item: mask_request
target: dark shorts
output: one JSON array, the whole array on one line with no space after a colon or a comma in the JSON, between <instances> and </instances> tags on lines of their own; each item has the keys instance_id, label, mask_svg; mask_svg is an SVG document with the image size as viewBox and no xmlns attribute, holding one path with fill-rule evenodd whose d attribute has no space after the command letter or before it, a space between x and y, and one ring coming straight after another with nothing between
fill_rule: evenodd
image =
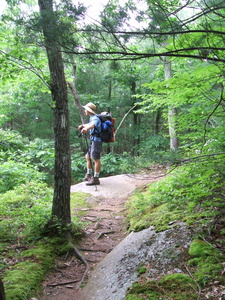
<instances>
[{"instance_id":1,"label":"dark shorts","mask_svg":"<svg viewBox=\"0 0 225 300\"><path fill-rule=\"evenodd\" d=\"M91 141L90 146L88 152L89 156L90 154L91 159L100 159L100 155L102 151L102 142L100 141Z\"/></svg>"}]
</instances>

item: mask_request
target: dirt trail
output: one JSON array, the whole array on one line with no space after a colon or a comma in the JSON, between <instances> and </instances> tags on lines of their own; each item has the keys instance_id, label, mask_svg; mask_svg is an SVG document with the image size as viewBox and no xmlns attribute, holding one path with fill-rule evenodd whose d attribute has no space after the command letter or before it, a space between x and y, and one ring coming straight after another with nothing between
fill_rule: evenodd
<instances>
[{"instance_id":1,"label":"dirt trail","mask_svg":"<svg viewBox=\"0 0 225 300\"><path fill-rule=\"evenodd\" d=\"M126 234L126 227L124 214L126 210L124 204L130 193L138 187L162 178L164 172L162 169L153 170L150 174L132 176L126 175L118 175L101 179L101 185L96 187L92 186L88 187L83 183L78 184L71 187L71 192L82 191L93 195L86 200L95 205L89 209L83 209L84 214L81 220L88 222L86 227L84 236L77 247L89 264L89 271L87 277L90 277L91 272L101 260L125 238ZM43 294L37 299L42 300L85 300L83 296L82 288L79 287L79 283L86 269L85 265L83 264L71 254L66 257L61 257L56 261L55 268L51 274L47 278L43 284Z\"/></svg>"}]
</instances>

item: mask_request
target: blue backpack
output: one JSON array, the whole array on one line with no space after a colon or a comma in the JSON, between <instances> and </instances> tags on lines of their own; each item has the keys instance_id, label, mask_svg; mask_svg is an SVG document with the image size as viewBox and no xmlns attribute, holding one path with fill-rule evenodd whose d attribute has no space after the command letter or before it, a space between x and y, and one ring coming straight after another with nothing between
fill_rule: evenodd
<instances>
[{"instance_id":1,"label":"blue backpack","mask_svg":"<svg viewBox=\"0 0 225 300\"><path fill-rule=\"evenodd\" d=\"M98 137L100 137L102 141L103 142L107 143L112 142L114 142L114 120L116 120L111 117L110 113L106 112L102 112L101 114L96 115L101 121L101 132L98 131L96 127L95 130L97 133Z\"/></svg>"}]
</instances>

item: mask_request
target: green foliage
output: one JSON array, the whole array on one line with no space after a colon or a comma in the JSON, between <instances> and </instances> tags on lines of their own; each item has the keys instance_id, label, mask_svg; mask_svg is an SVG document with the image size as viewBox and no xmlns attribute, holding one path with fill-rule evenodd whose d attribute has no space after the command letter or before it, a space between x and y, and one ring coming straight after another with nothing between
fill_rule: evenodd
<instances>
[{"instance_id":1,"label":"green foliage","mask_svg":"<svg viewBox=\"0 0 225 300\"><path fill-rule=\"evenodd\" d=\"M0 159L5 159L5 158L4 154L9 152L10 153L14 152L18 153L17 151L21 149L21 150L25 150L25 146L24 144L27 139L23 139L21 135L18 132L9 130L4 130L0 128Z\"/></svg>"},{"instance_id":2,"label":"green foliage","mask_svg":"<svg viewBox=\"0 0 225 300\"><path fill-rule=\"evenodd\" d=\"M146 273L147 269L146 267L140 267L138 270L138 274L140 275Z\"/></svg>"},{"instance_id":3,"label":"green foliage","mask_svg":"<svg viewBox=\"0 0 225 300\"><path fill-rule=\"evenodd\" d=\"M113 175L121 174L125 172L125 170L127 171L131 169L132 168L127 168L127 167L129 163L129 157L128 153L124 153L121 155L111 153L103 155L101 160L102 162L102 168L101 172L102 176L106 176Z\"/></svg>"},{"instance_id":4,"label":"green foliage","mask_svg":"<svg viewBox=\"0 0 225 300\"><path fill-rule=\"evenodd\" d=\"M130 163L131 159L128 153L124 153L123 155L113 154L111 151L110 153L102 155L101 160L102 167L101 168L101 177L105 177L124 173L125 172L132 172L134 167L134 165ZM72 178L73 182L78 182L82 181L83 178L86 171L86 161L84 157L85 156L78 152L73 154L72 155Z\"/></svg>"},{"instance_id":5,"label":"green foliage","mask_svg":"<svg viewBox=\"0 0 225 300\"><path fill-rule=\"evenodd\" d=\"M3 193L16 187L24 183L41 180L45 179L44 178L44 174L37 171L34 167L30 165L31 166L21 163L12 161L8 161L3 163L2 163L0 167L0 193Z\"/></svg>"},{"instance_id":6,"label":"green foliage","mask_svg":"<svg viewBox=\"0 0 225 300\"><path fill-rule=\"evenodd\" d=\"M8 191L0 196L0 213L1 217L0 228L0 239L2 247L2 253L0 267L0 271L1 275L5 273L4 282L8 282L5 285L7 299L27 299L36 289L40 287L40 283L46 271L43 265L48 264L52 264L52 259L50 259L50 252L46 249L42 251L43 255L37 254L41 250L35 247L34 249L35 255L32 260L23 259L20 252L27 248L26 244L29 240L29 246L32 247L32 242L42 236L43 228L50 217L51 210L52 192L45 184L36 181L14 187L14 190ZM24 245L20 248L19 246L17 251L17 245ZM15 247L10 245L16 245Z\"/></svg>"},{"instance_id":7,"label":"green foliage","mask_svg":"<svg viewBox=\"0 0 225 300\"><path fill-rule=\"evenodd\" d=\"M178 300L187 299L198 299L199 296L197 291L203 286L210 282L218 280L218 282L224 282L224 278L221 274L223 268L222 264L224 260L224 255L218 250L211 245L201 240L195 240L191 243L189 253L196 258L194 258L188 261L188 265L191 269L191 278L189 270L189 274L175 273L163 276L155 281L148 281L144 284L141 279L139 283L133 284L132 288L128 291L126 299L163 299L170 298ZM141 271L138 275L141 276Z\"/></svg>"},{"instance_id":8,"label":"green foliage","mask_svg":"<svg viewBox=\"0 0 225 300\"><path fill-rule=\"evenodd\" d=\"M14 241L18 239L22 236L30 239L34 239L39 238L44 227L50 217L51 210L52 194L52 190L47 187L46 184L38 182L33 181L16 187L12 190L5 193L1 195L0 203L1 224L0 222L1 230L0 237L2 241Z\"/></svg>"},{"instance_id":9,"label":"green foliage","mask_svg":"<svg viewBox=\"0 0 225 300\"><path fill-rule=\"evenodd\" d=\"M156 226L156 230L161 228L165 229L170 221L179 220L185 221L189 224L193 224L197 219L202 219L202 223L207 222L207 218L215 216L224 205L225 192L223 187L224 175L223 169L224 159L222 156L216 160L212 159L202 163L185 165L174 171L164 179L150 185L148 189L142 194L137 193L128 201L129 213L128 217L131 225L130 224L132 230L149 226L152 225Z\"/></svg>"},{"instance_id":10,"label":"green foliage","mask_svg":"<svg viewBox=\"0 0 225 300\"><path fill-rule=\"evenodd\" d=\"M44 174L46 176L42 178L50 184L53 182L54 166L55 157L54 144L52 140L46 140L37 138L32 141L26 144L26 151L21 152L20 158L24 160L28 160L35 168Z\"/></svg>"},{"instance_id":11,"label":"green foliage","mask_svg":"<svg viewBox=\"0 0 225 300\"><path fill-rule=\"evenodd\" d=\"M83 178L86 171L86 162L84 153L79 152L77 151L78 152L73 152L71 156L71 165L72 183L76 183L82 181Z\"/></svg>"},{"instance_id":12,"label":"green foliage","mask_svg":"<svg viewBox=\"0 0 225 300\"><path fill-rule=\"evenodd\" d=\"M86 199L91 195L86 193L80 192L73 192L75 193L71 193L71 210L79 209L83 208L87 208L87 206L89 206L86 200Z\"/></svg>"},{"instance_id":13,"label":"green foliage","mask_svg":"<svg viewBox=\"0 0 225 300\"><path fill-rule=\"evenodd\" d=\"M153 135L155 136L150 136L147 138L141 141L140 146L142 150L142 155L147 155L145 154L152 155L159 151L164 151L168 149L168 139L162 136L158 135Z\"/></svg>"},{"instance_id":14,"label":"green foliage","mask_svg":"<svg viewBox=\"0 0 225 300\"><path fill-rule=\"evenodd\" d=\"M2 183L1 187L0 192L4 192L11 189L16 186L33 180L39 180L41 181L46 180L50 181L51 176L53 176L54 162L54 150L52 141L37 139L30 141L26 138L21 137L20 133L13 131L5 131L1 130L0 133L0 151L0 159L2 163L0 169L0 180Z\"/></svg>"},{"instance_id":15,"label":"green foliage","mask_svg":"<svg viewBox=\"0 0 225 300\"><path fill-rule=\"evenodd\" d=\"M174 65L174 76L168 80L159 80L159 78L149 83L142 85L147 89L147 93L138 96L139 113L150 113L161 109L166 120L169 106L175 107L177 111L176 118L176 134L179 139L180 147L183 151L198 151L202 150L204 144L205 151L208 148L206 142L214 140L214 147L209 148L214 151L224 151L225 146L223 137L224 135L224 113L222 101L224 96L222 80L224 69L224 65L215 65L204 63L204 66L197 64L187 63L185 73L183 68L179 69L180 64ZM204 81L202 79L204 75Z\"/></svg>"},{"instance_id":16,"label":"green foliage","mask_svg":"<svg viewBox=\"0 0 225 300\"><path fill-rule=\"evenodd\" d=\"M34 180L46 181L48 184L52 184L53 180L55 155L54 154L54 141L37 138L29 142L26 138L22 138L20 134L16 132L2 130L1 133L2 145L2 149L0 158L3 163L0 168L2 184L0 191L2 193L14 188L15 186ZM134 164L130 162L133 160L127 152L121 155L111 153L102 155L102 165L101 176L108 176L114 174L120 174L124 172L128 172L134 170ZM86 171L86 161L83 153L79 149L79 144L71 144L71 160L72 182L75 183L82 181L83 176Z\"/></svg>"}]
</instances>

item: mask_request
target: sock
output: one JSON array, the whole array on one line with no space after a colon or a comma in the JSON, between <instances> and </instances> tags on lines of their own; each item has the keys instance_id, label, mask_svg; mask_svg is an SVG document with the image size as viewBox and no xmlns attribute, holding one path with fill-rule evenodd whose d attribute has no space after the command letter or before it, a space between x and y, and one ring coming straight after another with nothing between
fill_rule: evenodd
<instances>
[{"instance_id":1,"label":"sock","mask_svg":"<svg viewBox=\"0 0 225 300\"><path fill-rule=\"evenodd\" d=\"M94 177L99 178L99 174L101 174L96 172L94 173Z\"/></svg>"},{"instance_id":2,"label":"sock","mask_svg":"<svg viewBox=\"0 0 225 300\"><path fill-rule=\"evenodd\" d=\"M87 169L87 174L90 175L92 174L92 169Z\"/></svg>"}]
</instances>

